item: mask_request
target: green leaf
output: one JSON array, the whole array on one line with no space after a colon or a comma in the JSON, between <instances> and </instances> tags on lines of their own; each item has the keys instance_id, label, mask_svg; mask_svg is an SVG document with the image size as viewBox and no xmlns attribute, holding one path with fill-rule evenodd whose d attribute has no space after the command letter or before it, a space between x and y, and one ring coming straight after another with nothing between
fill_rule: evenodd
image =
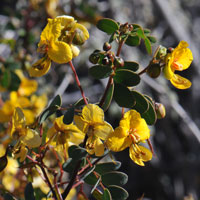
<instances>
[{"instance_id":1,"label":"green leaf","mask_svg":"<svg viewBox=\"0 0 200 200\"><path fill-rule=\"evenodd\" d=\"M133 96L136 101L136 104L131 108L134 109L140 113L141 114L147 111L149 107L149 104L145 97L140 93L136 91L131 91L131 92Z\"/></svg>"},{"instance_id":2,"label":"green leaf","mask_svg":"<svg viewBox=\"0 0 200 200\"><path fill-rule=\"evenodd\" d=\"M113 33L112 33L111 37L110 35L109 43L111 43L120 35L116 32L115 32Z\"/></svg>"},{"instance_id":3,"label":"green leaf","mask_svg":"<svg viewBox=\"0 0 200 200\"><path fill-rule=\"evenodd\" d=\"M5 62L4 65L6 69L13 70L20 69L21 67L20 63L15 62L10 60L9 60Z\"/></svg>"},{"instance_id":4,"label":"green leaf","mask_svg":"<svg viewBox=\"0 0 200 200\"><path fill-rule=\"evenodd\" d=\"M133 30L136 29L140 28L141 30L141 26L138 24L130 24L133 26Z\"/></svg>"},{"instance_id":5,"label":"green leaf","mask_svg":"<svg viewBox=\"0 0 200 200\"><path fill-rule=\"evenodd\" d=\"M110 193L108 189L106 188L103 193L102 200L112 200L112 198Z\"/></svg>"},{"instance_id":6,"label":"green leaf","mask_svg":"<svg viewBox=\"0 0 200 200\"><path fill-rule=\"evenodd\" d=\"M114 90L114 94L113 96L116 102L120 107L124 107L129 108L133 107L135 103L135 100L131 93L131 91L125 86L121 84L115 83Z\"/></svg>"},{"instance_id":7,"label":"green leaf","mask_svg":"<svg viewBox=\"0 0 200 200\"><path fill-rule=\"evenodd\" d=\"M89 69L89 74L95 78L97 79L101 79L109 77L112 72L112 68L108 66L97 65L92 67Z\"/></svg>"},{"instance_id":8,"label":"green leaf","mask_svg":"<svg viewBox=\"0 0 200 200\"><path fill-rule=\"evenodd\" d=\"M147 38L144 39L146 49L148 53L148 54L152 54L152 49L150 40Z\"/></svg>"},{"instance_id":9,"label":"green leaf","mask_svg":"<svg viewBox=\"0 0 200 200\"><path fill-rule=\"evenodd\" d=\"M97 200L102 200L103 196L102 192L99 190L95 189L92 194L93 197Z\"/></svg>"},{"instance_id":10,"label":"green leaf","mask_svg":"<svg viewBox=\"0 0 200 200\"><path fill-rule=\"evenodd\" d=\"M11 91L17 91L21 83L21 81L17 74L16 74L12 71L10 71L11 79L10 84L8 89Z\"/></svg>"},{"instance_id":11,"label":"green leaf","mask_svg":"<svg viewBox=\"0 0 200 200\"><path fill-rule=\"evenodd\" d=\"M65 113L63 119L63 123L69 125L67 124L71 124L73 121L74 116L74 112L75 108L73 106L69 108Z\"/></svg>"},{"instance_id":12,"label":"green leaf","mask_svg":"<svg viewBox=\"0 0 200 200\"><path fill-rule=\"evenodd\" d=\"M91 191L91 195L92 194L99 184L100 180L101 182L101 177L99 177L96 183L93 187Z\"/></svg>"},{"instance_id":13,"label":"green leaf","mask_svg":"<svg viewBox=\"0 0 200 200\"><path fill-rule=\"evenodd\" d=\"M7 88L8 88L8 87L10 84L11 80L11 76L9 71L7 70L5 70L1 78L1 83L2 87Z\"/></svg>"},{"instance_id":14,"label":"green leaf","mask_svg":"<svg viewBox=\"0 0 200 200\"><path fill-rule=\"evenodd\" d=\"M144 34L144 30L143 32L142 28L140 28L137 30L137 34L140 38L145 39L146 37Z\"/></svg>"},{"instance_id":15,"label":"green leaf","mask_svg":"<svg viewBox=\"0 0 200 200\"><path fill-rule=\"evenodd\" d=\"M149 29L145 28L143 29L144 33L144 34L148 34L152 31Z\"/></svg>"},{"instance_id":16,"label":"green leaf","mask_svg":"<svg viewBox=\"0 0 200 200\"><path fill-rule=\"evenodd\" d=\"M102 109L105 111L108 109L112 100L114 91L114 85L113 82L110 86L110 89L109 87L108 92L103 105L102 104Z\"/></svg>"},{"instance_id":17,"label":"green leaf","mask_svg":"<svg viewBox=\"0 0 200 200\"><path fill-rule=\"evenodd\" d=\"M98 174L102 175L103 174L111 171L118 170L120 168L121 164L121 162L117 161L113 162L111 162L101 163L97 164L95 170Z\"/></svg>"},{"instance_id":18,"label":"green leaf","mask_svg":"<svg viewBox=\"0 0 200 200\"><path fill-rule=\"evenodd\" d=\"M85 178L84 179L85 183L89 184L90 185L95 185L98 180L98 178L92 173L91 173Z\"/></svg>"},{"instance_id":19,"label":"green leaf","mask_svg":"<svg viewBox=\"0 0 200 200\"><path fill-rule=\"evenodd\" d=\"M111 185L113 186L108 186L108 190L110 191L112 198L112 200L126 200L129 196L128 192L123 188L115 185Z\"/></svg>"},{"instance_id":20,"label":"green leaf","mask_svg":"<svg viewBox=\"0 0 200 200\"><path fill-rule=\"evenodd\" d=\"M137 62L131 61L125 61L124 64L123 69L127 69L131 71L136 72L139 68L139 64Z\"/></svg>"},{"instance_id":21,"label":"green leaf","mask_svg":"<svg viewBox=\"0 0 200 200\"><path fill-rule=\"evenodd\" d=\"M17 200L15 199L14 198L11 194L7 193L4 195L4 200Z\"/></svg>"},{"instance_id":22,"label":"green leaf","mask_svg":"<svg viewBox=\"0 0 200 200\"><path fill-rule=\"evenodd\" d=\"M61 98L61 96L60 95L56 95L50 104L49 107L55 106L60 107L62 103Z\"/></svg>"},{"instance_id":23,"label":"green leaf","mask_svg":"<svg viewBox=\"0 0 200 200\"><path fill-rule=\"evenodd\" d=\"M129 70L125 69L120 69L116 71L114 78L115 82L122 84L129 87L130 86L135 86L139 84L140 80L140 76L137 74Z\"/></svg>"},{"instance_id":24,"label":"green leaf","mask_svg":"<svg viewBox=\"0 0 200 200\"><path fill-rule=\"evenodd\" d=\"M112 185L117 185L121 186L126 184L128 180L128 176L125 173L116 171L111 171L113 172L108 172L104 174L101 176L102 182L103 184L107 186Z\"/></svg>"},{"instance_id":25,"label":"green leaf","mask_svg":"<svg viewBox=\"0 0 200 200\"><path fill-rule=\"evenodd\" d=\"M134 36L129 35L125 42L125 44L127 44L129 46L138 46L139 45L141 40L139 39L141 38L136 35Z\"/></svg>"},{"instance_id":26,"label":"green leaf","mask_svg":"<svg viewBox=\"0 0 200 200\"><path fill-rule=\"evenodd\" d=\"M31 182L29 182L26 186L24 196L25 194L25 200L35 200L34 191L33 187Z\"/></svg>"},{"instance_id":27,"label":"green leaf","mask_svg":"<svg viewBox=\"0 0 200 200\"><path fill-rule=\"evenodd\" d=\"M61 104L61 99L60 95L57 95L50 104L49 107L46 108L42 113L39 118L39 124L42 124L47 118L53 114L60 108Z\"/></svg>"},{"instance_id":28,"label":"green leaf","mask_svg":"<svg viewBox=\"0 0 200 200\"><path fill-rule=\"evenodd\" d=\"M72 158L68 158L66 162L64 163L63 163L62 167L65 172L72 173L77 163L77 160L73 160Z\"/></svg>"},{"instance_id":29,"label":"green leaf","mask_svg":"<svg viewBox=\"0 0 200 200\"><path fill-rule=\"evenodd\" d=\"M89 175L93 174L93 172L95 168L95 166L91 167L93 168L89 168L89 169L84 175L82 178L82 180L86 179Z\"/></svg>"},{"instance_id":30,"label":"green leaf","mask_svg":"<svg viewBox=\"0 0 200 200\"><path fill-rule=\"evenodd\" d=\"M73 145L69 147L68 152L70 158L73 158L73 160L79 160L84 158L87 154L87 153L86 149L75 145Z\"/></svg>"},{"instance_id":31,"label":"green leaf","mask_svg":"<svg viewBox=\"0 0 200 200\"><path fill-rule=\"evenodd\" d=\"M83 98L80 99L76 102L74 103L74 107L77 107L75 108L80 107L85 105L85 102ZM87 101L89 101L89 100L86 96Z\"/></svg>"},{"instance_id":32,"label":"green leaf","mask_svg":"<svg viewBox=\"0 0 200 200\"><path fill-rule=\"evenodd\" d=\"M97 28L104 32L108 33L106 34L111 34L115 32L115 31L119 29L119 27L116 21L113 20L108 18L103 18L105 19L100 19L97 23Z\"/></svg>"},{"instance_id":33,"label":"green leaf","mask_svg":"<svg viewBox=\"0 0 200 200\"><path fill-rule=\"evenodd\" d=\"M155 109L152 103L150 102L152 101L150 101L146 98L149 104L149 107L147 111L141 114L141 117L145 119L145 120L148 125L152 125L155 124L155 123L157 119L157 117Z\"/></svg>"},{"instance_id":34,"label":"green leaf","mask_svg":"<svg viewBox=\"0 0 200 200\"><path fill-rule=\"evenodd\" d=\"M156 37L152 36L147 36L147 37L152 44L156 43L157 41Z\"/></svg>"},{"instance_id":35,"label":"green leaf","mask_svg":"<svg viewBox=\"0 0 200 200\"><path fill-rule=\"evenodd\" d=\"M8 161L7 156L7 152L4 156L0 157L0 172L4 170L7 165Z\"/></svg>"}]
</instances>

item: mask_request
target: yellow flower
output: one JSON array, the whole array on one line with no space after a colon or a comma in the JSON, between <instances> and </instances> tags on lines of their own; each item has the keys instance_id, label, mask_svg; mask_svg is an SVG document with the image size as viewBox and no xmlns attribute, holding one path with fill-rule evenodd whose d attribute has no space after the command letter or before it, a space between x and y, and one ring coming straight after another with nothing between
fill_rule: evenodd
<instances>
[{"instance_id":1,"label":"yellow flower","mask_svg":"<svg viewBox=\"0 0 200 200\"><path fill-rule=\"evenodd\" d=\"M175 74L175 71L182 71L188 68L190 65L193 59L192 53L190 49L186 47L188 47L188 43L184 41L181 41L177 47L171 52L173 53L168 53L166 57L166 64L164 68L164 74L165 76L176 88L181 89L186 89L190 87L191 86L191 82L188 79L184 78L177 74Z\"/></svg>"},{"instance_id":2,"label":"yellow flower","mask_svg":"<svg viewBox=\"0 0 200 200\"><path fill-rule=\"evenodd\" d=\"M112 126L108 123L104 121L104 113L102 109L96 105L94 104L89 104L85 106L84 107L81 115L75 115L74 119L76 124L79 129L88 135L88 140L87 138L86 146L88 153L93 154L95 153L96 156L102 156L104 153L104 145L101 140L106 140L108 136L113 130Z\"/></svg>"},{"instance_id":3,"label":"yellow flower","mask_svg":"<svg viewBox=\"0 0 200 200\"><path fill-rule=\"evenodd\" d=\"M17 92L18 92L19 96L29 96L35 92L36 92L38 85L37 81L33 80L31 80L25 77L22 72L21 70L17 70L15 71L16 73L19 77L21 81L20 85Z\"/></svg>"},{"instance_id":4,"label":"yellow flower","mask_svg":"<svg viewBox=\"0 0 200 200\"><path fill-rule=\"evenodd\" d=\"M23 162L28 152L27 146L29 148L32 148L39 147L41 143L41 139L38 132L32 129L28 128L26 124L26 120L23 112L21 108L17 107L16 106L12 119L12 124L10 134L13 139L17 141L14 147L13 152L16 158L20 158L20 162Z\"/></svg>"},{"instance_id":5,"label":"yellow flower","mask_svg":"<svg viewBox=\"0 0 200 200\"><path fill-rule=\"evenodd\" d=\"M72 123L68 125L64 124L63 121L63 116L60 117L55 119L53 126L53 127L50 128L47 133L47 142L50 142L50 145L54 146L57 151L63 151L63 147L66 151L66 152L68 151L68 147L73 144L79 145L82 141L83 142L84 137L84 133L83 133Z\"/></svg>"},{"instance_id":6,"label":"yellow flower","mask_svg":"<svg viewBox=\"0 0 200 200\"><path fill-rule=\"evenodd\" d=\"M137 164L143 166L144 166L144 162L151 160L152 156L152 155L151 151L144 147L138 144L142 142L143 142L150 137L150 131L145 121L136 110L131 110L127 112L126 112L123 118L121 119L119 127L118 127L111 133L106 141L106 146L112 151L117 152L122 151L128 147L129 147L129 155L132 160Z\"/></svg>"},{"instance_id":7,"label":"yellow flower","mask_svg":"<svg viewBox=\"0 0 200 200\"><path fill-rule=\"evenodd\" d=\"M38 61L30 68L29 72L30 76L39 77L47 73L50 68L51 64L51 60L57 63L61 64L66 63L70 61L75 57L79 55L79 49L72 44L82 44L89 38L89 34L86 28L82 25L76 22L73 17L62 15L64 16L59 16L54 19L48 19L48 23L41 34L40 41L38 45L38 52L45 54L43 58Z\"/></svg>"}]
</instances>

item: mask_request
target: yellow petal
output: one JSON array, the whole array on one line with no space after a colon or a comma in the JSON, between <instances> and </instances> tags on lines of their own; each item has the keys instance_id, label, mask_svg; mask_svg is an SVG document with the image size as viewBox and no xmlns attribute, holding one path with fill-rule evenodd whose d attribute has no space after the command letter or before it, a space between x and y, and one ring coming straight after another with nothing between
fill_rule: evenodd
<instances>
[{"instance_id":1,"label":"yellow petal","mask_svg":"<svg viewBox=\"0 0 200 200\"><path fill-rule=\"evenodd\" d=\"M23 137L22 137L21 141L27 146L30 148L32 148L39 147L41 143L41 137L40 137L38 132L32 129L29 129L29 127L26 131L26 135Z\"/></svg>"},{"instance_id":2,"label":"yellow petal","mask_svg":"<svg viewBox=\"0 0 200 200\"><path fill-rule=\"evenodd\" d=\"M61 23L61 27L62 26L66 27L64 26L71 24L74 20L75 19L71 16L63 15L61 16L57 16L56 19L59 19Z\"/></svg>"},{"instance_id":3,"label":"yellow petal","mask_svg":"<svg viewBox=\"0 0 200 200\"><path fill-rule=\"evenodd\" d=\"M30 80L26 78L23 78L21 82L20 86L18 90L19 95L24 96L29 96L37 90L37 86L38 86L37 82L34 80Z\"/></svg>"},{"instance_id":4,"label":"yellow petal","mask_svg":"<svg viewBox=\"0 0 200 200\"><path fill-rule=\"evenodd\" d=\"M128 136L128 132L127 134L126 130L121 127L117 127L114 132L110 133L110 134L107 139L105 143L106 143L106 145L110 150L115 152L122 151L126 148L130 146L131 145L131 141L129 137Z\"/></svg>"},{"instance_id":5,"label":"yellow petal","mask_svg":"<svg viewBox=\"0 0 200 200\"><path fill-rule=\"evenodd\" d=\"M148 161L152 159L152 152L148 149L142 146L138 145L139 146L133 145L132 145L129 150L129 155L132 160L137 164L141 166L144 166L144 162Z\"/></svg>"},{"instance_id":6,"label":"yellow petal","mask_svg":"<svg viewBox=\"0 0 200 200\"><path fill-rule=\"evenodd\" d=\"M170 80L174 73L174 71L171 66L172 66L172 63L174 58L172 57L172 53L168 53L170 54L167 54L165 61L166 62L165 66L163 70L164 75L166 79Z\"/></svg>"},{"instance_id":7,"label":"yellow petal","mask_svg":"<svg viewBox=\"0 0 200 200\"><path fill-rule=\"evenodd\" d=\"M84 120L82 116L76 115L74 117L74 121L76 125L82 132L87 133L88 131L89 123L88 125L87 121Z\"/></svg>"},{"instance_id":8,"label":"yellow petal","mask_svg":"<svg viewBox=\"0 0 200 200\"><path fill-rule=\"evenodd\" d=\"M30 67L28 71L30 76L33 77L40 77L46 74L49 70L51 65L51 61L50 58L46 57L44 57L40 59L35 63L33 64L31 68Z\"/></svg>"},{"instance_id":9,"label":"yellow petal","mask_svg":"<svg viewBox=\"0 0 200 200\"><path fill-rule=\"evenodd\" d=\"M97 137L101 138L102 140L106 140L108 136L112 131L113 133L113 129L112 127L109 123L105 122L101 125L98 125L94 126L94 135Z\"/></svg>"},{"instance_id":10,"label":"yellow petal","mask_svg":"<svg viewBox=\"0 0 200 200\"><path fill-rule=\"evenodd\" d=\"M170 80L170 81L176 88L181 89L186 89L190 88L192 84L189 80L185 78L180 76L181 75L175 74L174 75Z\"/></svg>"},{"instance_id":11,"label":"yellow petal","mask_svg":"<svg viewBox=\"0 0 200 200\"><path fill-rule=\"evenodd\" d=\"M25 128L26 122L24 114L22 110L20 109L22 108L16 107L14 111L14 113L12 119L12 123L11 134L10 132L11 136L15 133L16 130L19 131Z\"/></svg>"},{"instance_id":12,"label":"yellow petal","mask_svg":"<svg viewBox=\"0 0 200 200\"><path fill-rule=\"evenodd\" d=\"M48 54L49 58L55 62L60 64L67 63L71 60L72 60L72 52L70 47L67 43L59 41L51 41L50 48L49 46Z\"/></svg>"},{"instance_id":13,"label":"yellow petal","mask_svg":"<svg viewBox=\"0 0 200 200\"><path fill-rule=\"evenodd\" d=\"M95 155L98 156L102 156L104 153L104 148L105 148L103 143L102 142L98 137L95 142L95 147L94 145L95 151Z\"/></svg>"},{"instance_id":14,"label":"yellow petal","mask_svg":"<svg viewBox=\"0 0 200 200\"><path fill-rule=\"evenodd\" d=\"M104 113L102 109L98 106L94 104L89 104L85 106L84 107L82 111L82 116L84 119L85 120L88 122L93 123L103 123L104 121Z\"/></svg>"},{"instance_id":15,"label":"yellow petal","mask_svg":"<svg viewBox=\"0 0 200 200\"><path fill-rule=\"evenodd\" d=\"M14 153L14 155L15 159L20 158L20 160L18 161L23 162L24 161L28 152L28 149L23 145L21 145L18 151L16 152L18 153Z\"/></svg>"},{"instance_id":16,"label":"yellow petal","mask_svg":"<svg viewBox=\"0 0 200 200\"><path fill-rule=\"evenodd\" d=\"M175 61L176 59L178 63L182 65L183 69L181 71L186 69L190 66L192 61L193 61L193 56L191 51L188 47L188 43L184 41L181 41L177 47L176 47L172 53L173 54Z\"/></svg>"},{"instance_id":17,"label":"yellow petal","mask_svg":"<svg viewBox=\"0 0 200 200\"><path fill-rule=\"evenodd\" d=\"M127 130L129 133L132 129L136 135L141 139L139 140L145 140L149 138L150 136L150 131L147 125L145 120L142 118L141 117L140 113L139 113L135 110L128 110L130 111L126 112L123 118L120 122L120 126Z\"/></svg>"}]
</instances>

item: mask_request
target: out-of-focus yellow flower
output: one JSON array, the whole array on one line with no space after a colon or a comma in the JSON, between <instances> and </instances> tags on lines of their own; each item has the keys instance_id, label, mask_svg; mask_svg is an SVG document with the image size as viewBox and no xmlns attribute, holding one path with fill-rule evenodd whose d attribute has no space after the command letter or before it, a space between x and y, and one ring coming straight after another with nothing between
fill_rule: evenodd
<instances>
[{"instance_id":1,"label":"out-of-focus yellow flower","mask_svg":"<svg viewBox=\"0 0 200 200\"><path fill-rule=\"evenodd\" d=\"M102 156L104 153L104 145L102 141L102 140L106 140L108 136L113 130L112 126L104 120L104 113L102 109L96 105L94 104L89 104L85 106L84 107L81 115L75 115L74 119L76 124L79 129L88 135L88 140L87 138L86 146L88 153L93 154L95 153L96 156Z\"/></svg>"},{"instance_id":2,"label":"out-of-focus yellow flower","mask_svg":"<svg viewBox=\"0 0 200 200\"><path fill-rule=\"evenodd\" d=\"M140 145L139 144L147 139L149 139L150 135L150 131L145 121L136 110L131 110L127 112L126 112L123 118L121 119L119 127L118 127L109 135L107 140L106 141L106 146L112 151L117 152L122 151L128 147L129 147L129 155L132 160L137 164L143 166L144 166L144 162L151 160L152 156L152 155L151 151L144 147Z\"/></svg>"},{"instance_id":3,"label":"out-of-focus yellow flower","mask_svg":"<svg viewBox=\"0 0 200 200\"><path fill-rule=\"evenodd\" d=\"M10 192L12 192L17 189L20 185L20 183L18 179L15 176L17 173L19 169L18 166L19 168L18 162L14 159L8 156L7 155L8 162L6 168L1 172L0 173L0 178L2 181L3 186ZM0 144L0 157L4 155L6 150L2 144Z\"/></svg>"},{"instance_id":4,"label":"out-of-focus yellow flower","mask_svg":"<svg viewBox=\"0 0 200 200\"><path fill-rule=\"evenodd\" d=\"M193 59L193 56L191 51L188 47L188 43L184 41L181 41L177 47L170 53L167 54L166 59L166 64L164 68L164 74L167 79L177 88L180 89L186 89L190 87L191 87L191 83L188 79L184 78L177 74L175 74L175 71L182 71L188 68L190 65Z\"/></svg>"},{"instance_id":5,"label":"out-of-focus yellow flower","mask_svg":"<svg viewBox=\"0 0 200 200\"><path fill-rule=\"evenodd\" d=\"M39 77L47 73L50 68L51 60L57 63L61 64L66 63L70 61L75 57L79 55L79 49L74 45L81 45L89 38L89 34L86 28L82 25L76 22L73 17L62 15L64 16L59 16L54 19L48 19L48 23L44 29L41 34L40 41L38 45L38 51L45 56L38 61L30 68L29 72L30 76Z\"/></svg>"},{"instance_id":6,"label":"out-of-focus yellow flower","mask_svg":"<svg viewBox=\"0 0 200 200\"><path fill-rule=\"evenodd\" d=\"M21 81L19 88L17 92L18 92L19 96L29 96L35 92L36 92L38 85L37 81L33 80L31 80L25 77L22 72L21 70L17 70L15 71L16 73L19 77Z\"/></svg>"},{"instance_id":7,"label":"out-of-focus yellow flower","mask_svg":"<svg viewBox=\"0 0 200 200\"><path fill-rule=\"evenodd\" d=\"M73 144L77 145L83 142L84 137L84 133L82 132L72 123L68 125L64 124L63 121L63 116L60 117L55 119L54 124L53 122L53 127L50 128L47 133L47 142L51 145L58 151L63 151L63 147L66 151L67 154L68 148L69 146Z\"/></svg>"},{"instance_id":8,"label":"out-of-focus yellow flower","mask_svg":"<svg viewBox=\"0 0 200 200\"><path fill-rule=\"evenodd\" d=\"M23 108L28 107L30 106L30 102L28 98L26 97L18 96L17 92L14 92L14 91L10 93L10 100L7 100L3 105L0 110L0 123L2 123L10 121L11 118L13 114L14 109L18 106Z\"/></svg>"},{"instance_id":9,"label":"out-of-focus yellow flower","mask_svg":"<svg viewBox=\"0 0 200 200\"><path fill-rule=\"evenodd\" d=\"M57 8L58 6L59 0L47 0L45 4L45 7L48 14L50 16L53 18L55 18L58 14Z\"/></svg>"},{"instance_id":10,"label":"out-of-focus yellow flower","mask_svg":"<svg viewBox=\"0 0 200 200\"><path fill-rule=\"evenodd\" d=\"M16 106L12 119L12 124L10 134L13 139L17 141L14 147L13 152L16 158L20 158L20 162L23 162L28 152L27 146L29 148L32 148L39 147L41 143L41 139L38 132L34 130L27 127L26 123L26 119L23 112L21 108L17 107Z\"/></svg>"}]
</instances>

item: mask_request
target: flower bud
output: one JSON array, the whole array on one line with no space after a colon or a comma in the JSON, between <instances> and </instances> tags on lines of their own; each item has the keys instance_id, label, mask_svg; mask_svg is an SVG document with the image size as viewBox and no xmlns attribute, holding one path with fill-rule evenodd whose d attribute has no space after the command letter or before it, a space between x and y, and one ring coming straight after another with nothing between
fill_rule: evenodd
<instances>
[{"instance_id":1,"label":"flower bud","mask_svg":"<svg viewBox=\"0 0 200 200\"><path fill-rule=\"evenodd\" d=\"M98 54L94 53L92 53L89 57L89 61L94 64L97 64L99 60L99 58L100 58Z\"/></svg>"},{"instance_id":2,"label":"flower bud","mask_svg":"<svg viewBox=\"0 0 200 200\"><path fill-rule=\"evenodd\" d=\"M157 60L164 58L166 56L167 52L167 48L163 47L165 46L160 45L159 48L159 49L156 55L156 59L159 59Z\"/></svg>"},{"instance_id":3,"label":"flower bud","mask_svg":"<svg viewBox=\"0 0 200 200\"><path fill-rule=\"evenodd\" d=\"M105 65L109 65L109 63L110 63L108 58L106 56L104 59L103 57L102 64Z\"/></svg>"},{"instance_id":4,"label":"flower bud","mask_svg":"<svg viewBox=\"0 0 200 200\"><path fill-rule=\"evenodd\" d=\"M152 78L156 78L160 75L161 71L161 68L159 63L151 63L147 70L147 74Z\"/></svg>"},{"instance_id":5,"label":"flower bud","mask_svg":"<svg viewBox=\"0 0 200 200\"><path fill-rule=\"evenodd\" d=\"M115 67L123 67L124 65L124 60L123 59L119 57L115 57L114 64Z\"/></svg>"},{"instance_id":6,"label":"flower bud","mask_svg":"<svg viewBox=\"0 0 200 200\"><path fill-rule=\"evenodd\" d=\"M77 31L75 31L72 43L76 45L83 45L86 40L86 38L82 30L78 29L75 30Z\"/></svg>"},{"instance_id":7,"label":"flower bud","mask_svg":"<svg viewBox=\"0 0 200 200\"><path fill-rule=\"evenodd\" d=\"M112 47L112 45L110 43L106 42L105 42L103 46L103 50L105 51L109 51Z\"/></svg>"},{"instance_id":8,"label":"flower bud","mask_svg":"<svg viewBox=\"0 0 200 200\"><path fill-rule=\"evenodd\" d=\"M161 119L165 117L166 113L166 111L164 105L160 103L155 103L155 109L157 116L158 119Z\"/></svg>"}]
</instances>

